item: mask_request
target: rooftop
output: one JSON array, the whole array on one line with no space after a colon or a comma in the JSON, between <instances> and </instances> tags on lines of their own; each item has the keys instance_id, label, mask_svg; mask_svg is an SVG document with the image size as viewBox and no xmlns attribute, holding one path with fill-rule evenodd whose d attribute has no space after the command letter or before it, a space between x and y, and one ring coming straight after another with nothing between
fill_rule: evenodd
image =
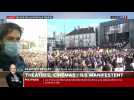
<instances>
[{"instance_id":1,"label":"rooftop","mask_svg":"<svg viewBox=\"0 0 134 100\"><path fill-rule=\"evenodd\" d=\"M88 27L90 28L83 28L75 29L71 32L66 35L66 36L78 34L84 34L91 33L95 33L94 28L92 27Z\"/></svg>"}]
</instances>

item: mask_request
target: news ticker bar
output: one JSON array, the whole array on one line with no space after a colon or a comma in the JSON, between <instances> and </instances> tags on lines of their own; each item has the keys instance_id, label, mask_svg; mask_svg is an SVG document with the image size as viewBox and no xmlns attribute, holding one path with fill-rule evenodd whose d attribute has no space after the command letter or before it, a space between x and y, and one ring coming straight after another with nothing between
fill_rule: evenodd
<instances>
[{"instance_id":1,"label":"news ticker bar","mask_svg":"<svg viewBox=\"0 0 134 100\"><path fill-rule=\"evenodd\" d=\"M100 78L94 79L96 78L43 78L27 79L25 77L24 82L24 87L134 87L134 78L122 78L112 79Z\"/></svg>"},{"instance_id":2,"label":"news ticker bar","mask_svg":"<svg viewBox=\"0 0 134 100\"><path fill-rule=\"evenodd\" d=\"M99 72L83 71L25 71L23 74L24 77L27 78L134 78L134 72Z\"/></svg>"},{"instance_id":3,"label":"news ticker bar","mask_svg":"<svg viewBox=\"0 0 134 100\"><path fill-rule=\"evenodd\" d=\"M53 19L53 16L6 16L7 19ZM110 16L110 19L122 19L127 20L128 18L128 16Z\"/></svg>"},{"instance_id":4,"label":"news ticker bar","mask_svg":"<svg viewBox=\"0 0 134 100\"><path fill-rule=\"evenodd\" d=\"M6 16L6 19L53 19L53 16Z\"/></svg>"},{"instance_id":5,"label":"news ticker bar","mask_svg":"<svg viewBox=\"0 0 134 100\"><path fill-rule=\"evenodd\" d=\"M93 68L86 69L78 68L58 68L52 69L54 68L49 68L47 66L43 67L39 68L41 67L35 67L25 68L24 71L51 71L55 70L56 71L60 71L61 72L62 71L67 72L65 71L70 72L68 71L73 72L82 72L80 71L85 72L92 72L90 71L95 72L119 72L117 71L97 71L97 69ZM124 73L129 72L134 72L134 71L119 71L122 72L126 72ZM61 66L60 65L60 67L61 67Z\"/></svg>"},{"instance_id":6,"label":"news ticker bar","mask_svg":"<svg viewBox=\"0 0 134 100\"><path fill-rule=\"evenodd\" d=\"M71 71L73 72L67 71L26 71L23 73L24 83L24 87L134 87L134 72L101 72L79 71Z\"/></svg>"}]
</instances>

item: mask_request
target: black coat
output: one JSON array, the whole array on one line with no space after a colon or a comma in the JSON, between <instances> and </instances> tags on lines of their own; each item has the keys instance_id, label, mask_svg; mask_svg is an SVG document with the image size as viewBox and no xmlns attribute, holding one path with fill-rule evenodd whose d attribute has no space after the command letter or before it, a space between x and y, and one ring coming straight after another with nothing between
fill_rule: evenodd
<instances>
[{"instance_id":1,"label":"black coat","mask_svg":"<svg viewBox=\"0 0 134 100\"><path fill-rule=\"evenodd\" d=\"M6 76L6 80L9 87L23 87L23 80L22 76L18 73L16 73L16 75L19 79L19 81L18 82L12 81L13 75L14 74L10 73Z\"/></svg>"},{"instance_id":2,"label":"black coat","mask_svg":"<svg viewBox=\"0 0 134 100\"><path fill-rule=\"evenodd\" d=\"M17 70L21 70L23 73L24 70L27 66L24 61L22 57L20 56L15 57L17 58L11 58L4 54L3 55L0 51L0 68L4 70L2 71L9 71L9 68L11 64L16 64Z\"/></svg>"}]
</instances>

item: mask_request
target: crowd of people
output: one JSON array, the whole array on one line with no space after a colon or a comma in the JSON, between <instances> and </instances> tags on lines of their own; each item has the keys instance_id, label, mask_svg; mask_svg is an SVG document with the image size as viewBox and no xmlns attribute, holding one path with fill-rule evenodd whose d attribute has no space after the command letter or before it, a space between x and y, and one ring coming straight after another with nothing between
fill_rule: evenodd
<instances>
[{"instance_id":1,"label":"crowd of people","mask_svg":"<svg viewBox=\"0 0 134 100\"><path fill-rule=\"evenodd\" d=\"M134 49L108 49L94 48L91 48L87 49L84 50L82 49L72 50L66 50L62 51L56 50L58 51L53 51L53 53L48 53L48 67L52 69L53 70L59 69L60 70L64 70L62 69L69 70L83 70L100 71L134 71Z\"/></svg>"},{"instance_id":2,"label":"crowd of people","mask_svg":"<svg viewBox=\"0 0 134 100\"><path fill-rule=\"evenodd\" d=\"M25 62L28 67L46 67L47 65L47 54L43 53L44 54L40 53L34 53L26 52L22 52L21 55L23 58Z\"/></svg>"},{"instance_id":3,"label":"crowd of people","mask_svg":"<svg viewBox=\"0 0 134 100\"><path fill-rule=\"evenodd\" d=\"M126 47L128 43L129 45L129 41L127 40L117 40L119 41L114 42L116 41L105 42L103 45L104 48L109 48L118 49L129 48L127 47Z\"/></svg>"},{"instance_id":4,"label":"crowd of people","mask_svg":"<svg viewBox=\"0 0 134 100\"><path fill-rule=\"evenodd\" d=\"M119 41L115 43L114 43L113 47L117 49L121 49L125 47L129 42L130 41L125 40L127 41Z\"/></svg>"}]
</instances>

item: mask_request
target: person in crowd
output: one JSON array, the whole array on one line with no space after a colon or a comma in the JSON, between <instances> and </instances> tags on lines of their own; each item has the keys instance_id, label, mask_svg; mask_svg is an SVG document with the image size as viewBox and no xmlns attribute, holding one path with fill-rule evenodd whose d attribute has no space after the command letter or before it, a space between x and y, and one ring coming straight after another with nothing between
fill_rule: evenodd
<instances>
[{"instance_id":1,"label":"person in crowd","mask_svg":"<svg viewBox=\"0 0 134 100\"><path fill-rule=\"evenodd\" d=\"M123 57L119 54L117 57L117 61L116 61L118 65L118 66L122 66L123 62Z\"/></svg>"},{"instance_id":2,"label":"person in crowd","mask_svg":"<svg viewBox=\"0 0 134 100\"><path fill-rule=\"evenodd\" d=\"M130 69L132 70L129 71L134 71L134 59L130 65Z\"/></svg>"}]
</instances>

